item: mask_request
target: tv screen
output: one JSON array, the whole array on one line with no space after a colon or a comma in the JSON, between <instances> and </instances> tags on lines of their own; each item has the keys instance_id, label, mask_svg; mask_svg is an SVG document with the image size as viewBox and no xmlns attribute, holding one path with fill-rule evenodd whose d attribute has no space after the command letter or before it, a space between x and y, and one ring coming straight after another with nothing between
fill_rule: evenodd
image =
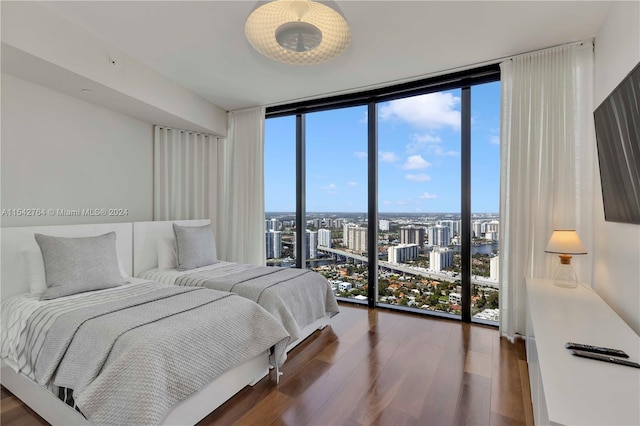
<instances>
[{"instance_id":1,"label":"tv screen","mask_svg":"<svg viewBox=\"0 0 640 426\"><path fill-rule=\"evenodd\" d=\"M606 221L640 224L640 63L629 74L597 108L594 112L596 135L605 217Z\"/></svg>"}]
</instances>

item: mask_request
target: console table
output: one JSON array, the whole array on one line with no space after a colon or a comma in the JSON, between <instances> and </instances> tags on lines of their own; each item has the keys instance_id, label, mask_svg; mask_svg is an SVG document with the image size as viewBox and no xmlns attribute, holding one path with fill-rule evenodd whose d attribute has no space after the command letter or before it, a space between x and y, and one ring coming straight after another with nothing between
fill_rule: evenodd
<instances>
[{"instance_id":1,"label":"console table","mask_svg":"<svg viewBox=\"0 0 640 426\"><path fill-rule=\"evenodd\" d=\"M527 300L526 347L535 425L640 425L640 369L572 356L564 346L567 341L621 349L630 356L629 360L640 362L640 338L591 288L581 285L573 289L556 287L551 280L527 278L526 282Z\"/></svg>"}]
</instances>

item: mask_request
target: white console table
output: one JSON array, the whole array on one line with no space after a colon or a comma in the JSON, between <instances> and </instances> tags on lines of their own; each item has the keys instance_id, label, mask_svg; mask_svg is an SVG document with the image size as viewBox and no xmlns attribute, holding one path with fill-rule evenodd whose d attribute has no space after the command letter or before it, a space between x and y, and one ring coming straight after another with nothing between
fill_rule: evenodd
<instances>
[{"instance_id":1,"label":"white console table","mask_svg":"<svg viewBox=\"0 0 640 426\"><path fill-rule=\"evenodd\" d=\"M629 360L640 362L640 337L590 288L580 285L575 290L554 286L552 280L538 279L526 279L527 301L526 347L535 425L640 425L640 369L572 356L564 346L567 341L621 349L630 356Z\"/></svg>"}]
</instances>

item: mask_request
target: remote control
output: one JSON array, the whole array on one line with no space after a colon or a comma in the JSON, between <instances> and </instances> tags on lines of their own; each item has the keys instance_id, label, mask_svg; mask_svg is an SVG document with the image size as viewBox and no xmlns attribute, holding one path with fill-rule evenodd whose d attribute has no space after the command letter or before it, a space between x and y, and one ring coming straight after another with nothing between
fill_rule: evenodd
<instances>
[{"instance_id":1,"label":"remote control","mask_svg":"<svg viewBox=\"0 0 640 426\"><path fill-rule=\"evenodd\" d=\"M610 356L594 353L577 350L571 350L571 354L577 356L602 361L628 366L636 368L640 368L640 364L632 361L616 358Z\"/></svg>"},{"instance_id":2,"label":"remote control","mask_svg":"<svg viewBox=\"0 0 640 426\"><path fill-rule=\"evenodd\" d=\"M623 351L618 349L614 349L605 347L600 347L583 344L571 342L567 342L564 346L568 349L574 349L583 351L596 353L606 355L614 356L618 357L629 358L629 356Z\"/></svg>"}]
</instances>

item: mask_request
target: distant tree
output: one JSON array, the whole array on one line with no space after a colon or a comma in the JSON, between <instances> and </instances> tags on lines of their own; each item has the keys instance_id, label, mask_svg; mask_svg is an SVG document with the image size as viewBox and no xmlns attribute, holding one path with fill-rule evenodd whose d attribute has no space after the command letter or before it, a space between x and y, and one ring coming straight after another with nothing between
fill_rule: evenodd
<instances>
[{"instance_id":1,"label":"distant tree","mask_svg":"<svg viewBox=\"0 0 640 426\"><path fill-rule=\"evenodd\" d=\"M499 294L497 291L494 291L490 292L487 298L486 297L487 303L487 308L495 309L499 308Z\"/></svg>"}]
</instances>

